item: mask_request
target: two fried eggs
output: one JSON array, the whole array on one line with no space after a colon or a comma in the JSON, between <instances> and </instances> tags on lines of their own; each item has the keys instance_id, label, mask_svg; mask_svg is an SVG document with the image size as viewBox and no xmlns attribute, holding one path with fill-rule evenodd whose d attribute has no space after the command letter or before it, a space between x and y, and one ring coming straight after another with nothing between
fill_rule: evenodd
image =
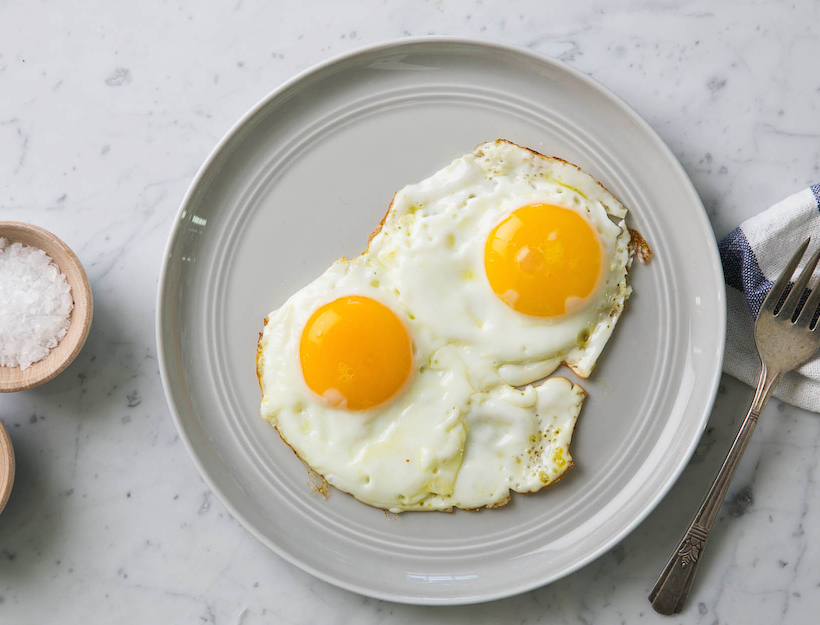
<instances>
[{"instance_id":1,"label":"two fried eggs","mask_svg":"<svg viewBox=\"0 0 820 625\"><path fill-rule=\"evenodd\" d=\"M626 279L631 260L625 207L590 176L570 164L501 140L481 145L426 180L399 190L364 254L352 259L341 259L267 317L257 350L257 370L262 392L261 412L298 456L330 484L368 504L393 511L471 509L504 505L515 492L535 492L560 479L574 464L568 447L585 394L580 387L559 376L534 385L564 363L583 379L590 374L631 292Z\"/></svg>"}]
</instances>

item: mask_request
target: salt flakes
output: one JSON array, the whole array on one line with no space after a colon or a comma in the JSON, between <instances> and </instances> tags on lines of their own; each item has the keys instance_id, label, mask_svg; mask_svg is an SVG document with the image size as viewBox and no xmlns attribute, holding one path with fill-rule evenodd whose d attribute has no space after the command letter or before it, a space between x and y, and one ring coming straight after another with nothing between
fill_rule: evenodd
<instances>
[{"instance_id":1,"label":"salt flakes","mask_svg":"<svg viewBox=\"0 0 820 625\"><path fill-rule=\"evenodd\" d=\"M36 362L46 357L50 349L55 347L66 334L73 305L70 286L52 259L41 249L10 241L0 236L0 366L19 367L23 371Z\"/></svg>"}]
</instances>

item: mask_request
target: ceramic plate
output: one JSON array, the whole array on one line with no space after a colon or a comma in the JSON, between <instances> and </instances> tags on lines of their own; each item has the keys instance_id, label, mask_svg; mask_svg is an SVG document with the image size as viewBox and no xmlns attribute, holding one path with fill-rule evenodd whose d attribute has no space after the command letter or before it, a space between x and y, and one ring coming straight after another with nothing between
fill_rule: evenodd
<instances>
[{"instance_id":1,"label":"ceramic plate","mask_svg":"<svg viewBox=\"0 0 820 625\"><path fill-rule=\"evenodd\" d=\"M273 92L243 118L218 145L193 182L173 226L159 288L157 332L163 385L179 432L206 481L228 509L256 537L280 556L329 583L369 596L408 603L451 604L478 602L520 593L567 575L613 547L655 507L685 466L707 421L721 370L725 317L723 280L713 235L700 201L683 169L657 135L625 104L589 78L555 60L520 49L467 40L411 39L358 50L309 70ZM255 375L255 347L264 316L340 257L359 254L397 189L422 179L484 141L503 138L577 164L597 178L631 209L629 225L642 233L656 253L651 264L632 269L634 294L594 373L583 385L588 392L571 450L577 465L562 482L534 496L515 496L507 507L475 513L410 513L392 518L335 490L325 499L312 492L304 466L259 415L260 392Z\"/></svg>"}]
</instances>

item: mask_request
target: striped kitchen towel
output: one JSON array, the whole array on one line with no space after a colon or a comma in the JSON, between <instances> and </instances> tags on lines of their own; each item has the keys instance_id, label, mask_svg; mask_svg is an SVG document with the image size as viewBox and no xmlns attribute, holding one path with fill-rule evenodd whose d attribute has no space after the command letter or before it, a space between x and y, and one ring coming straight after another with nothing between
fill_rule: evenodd
<instances>
[{"instance_id":1,"label":"striped kitchen towel","mask_svg":"<svg viewBox=\"0 0 820 625\"><path fill-rule=\"evenodd\" d=\"M793 253L809 235L813 240L803 260L808 259L820 243L820 183L786 198L762 213L747 220L720 241L719 249L727 287L727 309L728 323L725 355L723 371L752 386L756 386L760 370L760 363L753 339L753 325L763 301L777 276L782 272ZM820 358L816 358L797 370L785 375L773 394L783 401L814 412L820 412Z\"/></svg>"}]
</instances>

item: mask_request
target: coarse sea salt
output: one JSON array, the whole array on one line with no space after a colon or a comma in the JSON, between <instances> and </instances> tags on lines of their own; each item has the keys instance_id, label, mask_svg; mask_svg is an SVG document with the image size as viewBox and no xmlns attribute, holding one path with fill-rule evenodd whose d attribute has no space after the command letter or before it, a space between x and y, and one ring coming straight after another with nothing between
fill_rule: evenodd
<instances>
[{"instance_id":1,"label":"coarse sea salt","mask_svg":"<svg viewBox=\"0 0 820 625\"><path fill-rule=\"evenodd\" d=\"M48 355L50 349L56 347L68 330L73 303L70 286L52 259L41 249L16 242L11 244L7 239L0 237L0 366L19 367L24 370Z\"/></svg>"}]
</instances>

